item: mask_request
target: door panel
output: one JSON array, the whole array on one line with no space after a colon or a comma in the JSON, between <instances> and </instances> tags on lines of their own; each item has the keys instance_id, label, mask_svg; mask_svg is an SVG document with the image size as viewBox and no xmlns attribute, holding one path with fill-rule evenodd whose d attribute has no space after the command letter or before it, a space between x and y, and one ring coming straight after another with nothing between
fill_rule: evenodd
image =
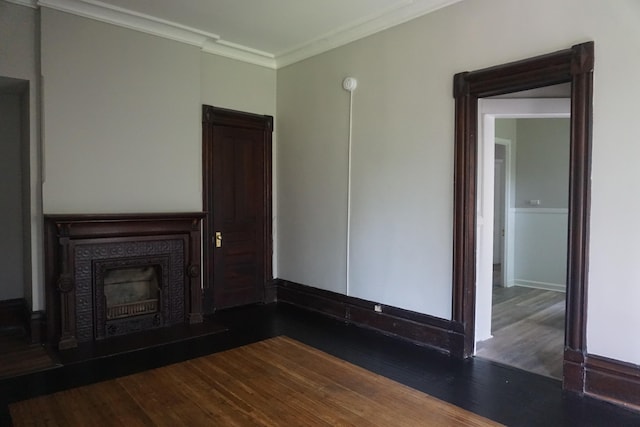
<instances>
[{"instance_id":1,"label":"door panel","mask_svg":"<svg viewBox=\"0 0 640 427\"><path fill-rule=\"evenodd\" d=\"M271 118L266 116L256 116L239 113L231 123L226 116L234 114L226 110L220 110L225 116L222 120L214 114L220 109L213 109L213 120L207 122L206 106L203 124L204 191L208 193L204 198L205 208L208 212L207 233L208 250L205 250L205 272L207 285L205 289L205 304L209 303L210 310L249 304L264 301L265 285L271 273L270 197ZM216 245L216 233L220 233L222 244ZM256 126L256 117L268 125ZM248 117L252 119L245 123L241 120Z\"/></svg>"}]
</instances>

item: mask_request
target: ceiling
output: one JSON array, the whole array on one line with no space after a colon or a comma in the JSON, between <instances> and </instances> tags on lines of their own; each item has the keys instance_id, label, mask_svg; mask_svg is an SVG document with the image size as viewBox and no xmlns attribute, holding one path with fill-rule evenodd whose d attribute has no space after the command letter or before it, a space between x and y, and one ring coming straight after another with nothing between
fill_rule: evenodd
<instances>
[{"instance_id":1,"label":"ceiling","mask_svg":"<svg viewBox=\"0 0 640 427\"><path fill-rule=\"evenodd\" d=\"M200 46L206 51L273 68L277 68L350 42L462 0L178 0L6 0L11 2L37 7L45 7L60 10Z\"/></svg>"}]
</instances>

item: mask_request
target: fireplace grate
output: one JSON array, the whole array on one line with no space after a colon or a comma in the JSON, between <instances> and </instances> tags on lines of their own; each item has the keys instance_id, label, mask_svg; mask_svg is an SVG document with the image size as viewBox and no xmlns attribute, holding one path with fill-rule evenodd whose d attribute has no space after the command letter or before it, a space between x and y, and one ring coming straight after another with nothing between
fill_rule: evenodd
<instances>
[{"instance_id":1,"label":"fireplace grate","mask_svg":"<svg viewBox=\"0 0 640 427\"><path fill-rule=\"evenodd\" d=\"M151 300L146 300L129 303L115 305L107 307L107 311L106 316L107 320L117 319L127 317L152 313L156 312L158 308L158 299L149 299Z\"/></svg>"}]
</instances>

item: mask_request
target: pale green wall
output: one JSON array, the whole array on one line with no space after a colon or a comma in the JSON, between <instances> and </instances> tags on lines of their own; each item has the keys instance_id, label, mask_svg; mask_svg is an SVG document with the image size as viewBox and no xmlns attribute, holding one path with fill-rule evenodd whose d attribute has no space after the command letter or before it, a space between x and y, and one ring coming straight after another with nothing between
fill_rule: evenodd
<instances>
[{"instance_id":1,"label":"pale green wall","mask_svg":"<svg viewBox=\"0 0 640 427\"><path fill-rule=\"evenodd\" d=\"M634 215L640 208L640 199L635 198L640 147L634 135L640 86L628 84L630 77L640 74L640 42L640 2L629 0L610 2L595 0L468 0L278 71L279 183L280 277L340 292L347 292L344 276L345 256L348 97L339 84L349 74L360 80L354 96L353 201L351 295L447 318L451 317L451 297L454 107L451 81L456 72L477 69L567 48L574 44L596 40L596 70L594 76L593 166L588 321L588 351L640 364L640 342L616 338L633 335L640 320L635 301L640 300L640 274L634 242L640 238L640 224Z\"/></svg>"},{"instance_id":2,"label":"pale green wall","mask_svg":"<svg viewBox=\"0 0 640 427\"><path fill-rule=\"evenodd\" d=\"M531 200L540 200L539 208L568 208L570 119L552 119L530 119L517 119L516 182L516 197L515 204L516 208L526 208L533 207L527 202Z\"/></svg>"}]
</instances>

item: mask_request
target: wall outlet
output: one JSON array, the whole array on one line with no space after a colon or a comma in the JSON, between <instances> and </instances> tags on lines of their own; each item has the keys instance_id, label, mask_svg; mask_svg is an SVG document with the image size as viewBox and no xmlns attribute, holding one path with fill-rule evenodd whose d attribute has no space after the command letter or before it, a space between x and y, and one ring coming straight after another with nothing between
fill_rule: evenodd
<instances>
[{"instance_id":1,"label":"wall outlet","mask_svg":"<svg viewBox=\"0 0 640 427\"><path fill-rule=\"evenodd\" d=\"M381 304L375 304L374 307L374 311L378 313L381 313L382 312L382 308Z\"/></svg>"}]
</instances>

